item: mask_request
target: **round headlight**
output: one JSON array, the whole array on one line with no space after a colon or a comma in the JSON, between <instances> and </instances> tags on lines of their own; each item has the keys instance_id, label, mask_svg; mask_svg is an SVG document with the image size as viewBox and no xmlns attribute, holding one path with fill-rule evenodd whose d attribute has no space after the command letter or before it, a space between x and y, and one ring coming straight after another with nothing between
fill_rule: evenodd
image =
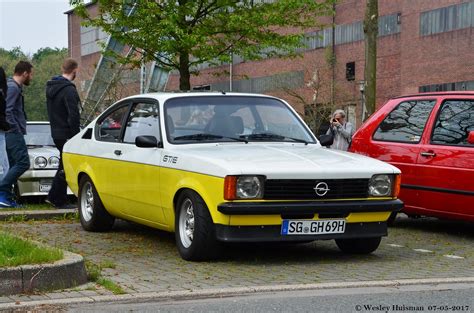
<instances>
[{"instance_id":1,"label":"round headlight","mask_svg":"<svg viewBox=\"0 0 474 313\"><path fill-rule=\"evenodd\" d=\"M391 175L381 174L383 175L375 175L370 179L369 186L369 195L377 197L390 196L392 191L392 182L393 180Z\"/></svg>"},{"instance_id":2,"label":"round headlight","mask_svg":"<svg viewBox=\"0 0 474 313\"><path fill-rule=\"evenodd\" d=\"M34 166L37 168L45 168L47 165L48 164L46 158L45 158L41 156L37 157L36 157L34 161Z\"/></svg>"},{"instance_id":3,"label":"round headlight","mask_svg":"<svg viewBox=\"0 0 474 313\"><path fill-rule=\"evenodd\" d=\"M262 187L263 185L260 178L256 176L241 176L237 178L236 187L236 197L245 199L252 198L260 198L262 195L263 189Z\"/></svg>"},{"instance_id":4,"label":"round headlight","mask_svg":"<svg viewBox=\"0 0 474 313\"><path fill-rule=\"evenodd\" d=\"M49 158L49 165L54 168L58 168L59 166L59 158L55 156L53 156Z\"/></svg>"}]
</instances>

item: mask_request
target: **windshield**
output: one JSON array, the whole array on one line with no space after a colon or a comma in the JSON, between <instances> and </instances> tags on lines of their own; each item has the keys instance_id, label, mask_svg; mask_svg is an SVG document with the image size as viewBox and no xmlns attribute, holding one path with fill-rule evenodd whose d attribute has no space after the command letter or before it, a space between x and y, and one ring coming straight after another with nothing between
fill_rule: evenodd
<instances>
[{"instance_id":1,"label":"windshield","mask_svg":"<svg viewBox=\"0 0 474 313\"><path fill-rule=\"evenodd\" d=\"M176 98L168 100L165 104L166 127L168 141L175 144L206 142L239 141L248 142L292 142L315 143L314 138L297 117L284 102L271 98L244 96L221 96L204 96Z\"/></svg>"},{"instance_id":2,"label":"windshield","mask_svg":"<svg viewBox=\"0 0 474 313\"><path fill-rule=\"evenodd\" d=\"M24 136L27 146L55 146L55 145L51 137L50 124L27 124L27 135Z\"/></svg>"}]
</instances>

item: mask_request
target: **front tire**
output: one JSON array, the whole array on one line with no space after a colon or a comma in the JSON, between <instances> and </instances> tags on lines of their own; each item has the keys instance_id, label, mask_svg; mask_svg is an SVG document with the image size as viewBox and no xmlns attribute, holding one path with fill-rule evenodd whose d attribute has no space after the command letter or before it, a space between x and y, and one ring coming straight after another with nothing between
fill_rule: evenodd
<instances>
[{"instance_id":1,"label":"front tire","mask_svg":"<svg viewBox=\"0 0 474 313\"><path fill-rule=\"evenodd\" d=\"M178 251L182 258L189 261L202 261L215 258L218 253L218 243L216 239L215 227L207 207L202 198L196 193L190 190L186 190L179 195L177 203L175 218L175 238Z\"/></svg>"},{"instance_id":2,"label":"front tire","mask_svg":"<svg viewBox=\"0 0 474 313\"><path fill-rule=\"evenodd\" d=\"M85 176L80 179L78 201L80 221L83 228L88 231L99 232L110 230L114 224L115 218L106 211L94 185L89 177Z\"/></svg>"},{"instance_id":3,"label":"front tire","mask_svg":"<svg viewBox=\"0 0 474 313\"><path fill-rule=\"evenodd\" d=\"M375 237L373 238L366 238L344 239L337 239L335 240L338 247L342 252L350 254L369 254L375 251L379 246L381 241L381 237Z\"/></svg>"}]
</instances>

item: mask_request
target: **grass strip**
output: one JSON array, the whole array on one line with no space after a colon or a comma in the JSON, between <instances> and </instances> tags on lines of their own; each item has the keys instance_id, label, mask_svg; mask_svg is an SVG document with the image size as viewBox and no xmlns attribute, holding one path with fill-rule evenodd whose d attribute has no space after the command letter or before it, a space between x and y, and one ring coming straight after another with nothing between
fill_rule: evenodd
<instances>
[{"instance_id":1,"label":"grass strip","mask_svg":"<svg viewBox=\"0 0 474 313\"><path fill-rule=\"evenodd\" d=\"M0 267L12 266L16 266L30 264L52 263L63 258L63 253L61 249L43 247L27 240L24 240L7 233L0 232Z\"/></svg>"}]
</instances>

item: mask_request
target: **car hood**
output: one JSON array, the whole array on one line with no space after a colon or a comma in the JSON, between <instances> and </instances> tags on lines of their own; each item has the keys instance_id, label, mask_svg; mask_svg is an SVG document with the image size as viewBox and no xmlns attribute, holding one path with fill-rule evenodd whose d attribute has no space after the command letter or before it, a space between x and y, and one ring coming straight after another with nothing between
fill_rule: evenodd
<instances>
[{"instance_id":1,"label":"car hood","mask_svg":"<svg viewBox=\"0 0 474 313\"><path fill-rule=\"evenodd\" d=\"M56 147L44 146L34 146L28 148L28 152L30 156L35 156L33 157L40 156L48 157L53 156L59 156L59 152L57 148Z\"/></svg>"},{"instance_id":2,"label":"car hood","mask_svg":"<svg viewBox=\"0 0 474 313\"><path fill-rule=\"evenodd\" d=\"M269 178L300 178L300 179L317 177L322 178L368 178L377 173L401 173L396 167L375 159L347 152L324 148L318 145L290 144L256 144L252 143L244 144L230 143L232 144L202 145L193 145L182 149L178 149L168 154L178 157L176 164L161 164L167 167L176 167L187 170L220 176L230 175L253 174L265 175Z\"/></svg>"}]
</instances>

